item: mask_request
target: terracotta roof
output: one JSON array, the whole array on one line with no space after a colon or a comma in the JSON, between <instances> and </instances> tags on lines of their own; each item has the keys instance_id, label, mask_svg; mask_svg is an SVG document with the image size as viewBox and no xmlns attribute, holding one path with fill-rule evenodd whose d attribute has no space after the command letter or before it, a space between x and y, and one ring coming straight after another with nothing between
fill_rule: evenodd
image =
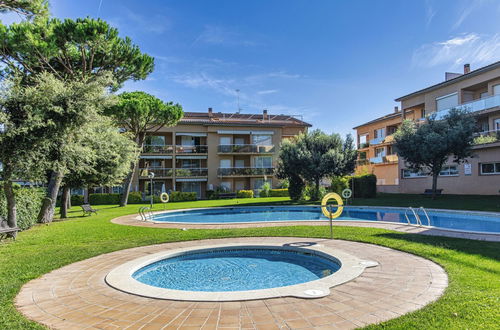
<instances>
[{"instance_id":1,"label":"terracotta roof","mask_svg":"<svg viewBox=\"0 0 500 330\"><path fill-rule=\"evenodd\" d=\"M264 120L263 114L245 114L213 112L210 117L208 112L185 112L184 116L178 124L187 124L227 126L292 126L309 127L312 125L293 116L283 115L276 115L268 114L268 119Z\"/></svg>"},{"instance_id":2,"label":"terracotta roof","mask_svg":"<svg viewBox=\"0 0 500 330\"><path fill-rule=\"evenodd\" d=\"M396 118L396 117L401 116L401 111L397 112L394 112L383 116L370 121L360 125L352 128L355 129L356 129L360 127L384 120Z\"/></svg>"},{"instance_id":3,"label":"terracotta roof","mask_svg":"<svg viewBox=\"0 0 500 330\"><path fill-rule=\"evenodd\" d=\"M491 64L477 69L470 72L466 74L462 74L455 78L439 83L423 89L417 91L395 99L398 102L408 98L440 88L460 81L474 76L487 71L495 69L500 67L500 61Z\"/></svg>"}]
</instances>

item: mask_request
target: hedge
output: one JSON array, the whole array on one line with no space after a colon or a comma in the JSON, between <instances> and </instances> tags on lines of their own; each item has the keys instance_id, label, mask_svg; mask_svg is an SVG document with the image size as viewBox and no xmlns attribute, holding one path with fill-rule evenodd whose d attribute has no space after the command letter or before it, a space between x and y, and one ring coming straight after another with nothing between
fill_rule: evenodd
<instances>
[{"instance_id":1,"label":"hedge","mask_svg":"<svg viewBox=\"0 0 500 330\"><path fill-rule=\"evenodd\" d=\"M289 192L287 188L285 189L271 189L269 192L269 196L272 197L287 197L289 196Z\"/></svg>"},{"instance_id":2,"label":"hedge","mask_svg":"<svg viewBox=\"0 0 500 330\"><path fill-rule=\"evenodd\" d=\"M84 196L82 195L71 195L71 205L74 206L79 206L84 204Z\"/></svg>"},{"instance_id":3,"label":"hedge","mask_svg":"<svg viewBox=\"0 0 500 330\"><path fill-rule=\"evenodd\" d=\"M237 198L252 198L254 197L254 193L253 190L239 190L237 193Z\"/></svg>"},{"instance_id":4,"label":"hedge","mask_svg":"<svg viewBox=\"0 0 500 330\"><path fill-rule=\"evenodd\" d=\"M197 200L197 193L195 192L185 192L173 191L170 195L170 201L173 202L190 201Z\"/></svg>"},{"instance_id":5,"label":"hedge","mask_svg":"<svg viewBox=\"0 0 500 330\"><path fill-rule=\"evenodd\" d=\"M34 188L28 188L14 187L16 203L17 213L17 224L20 229L24 230L28 229L35 224L37 220L37 216L41 206L44 194L42 189ZM0 189L0 214L6 221L7 217L7 204L3 189Z\"/></svg>"},{"instance_id":6,"label":"hedge","mask_svg":"<svg viewBox=\"0 0 500 330\"><path fill-rule=\"evenodd\" d=\"M141 204L143 203L142 194L143 193L139 192L135 191L137 192L130 192L128 198L128 204Z\"/></svg>"},{"instance_id":7,"label":"hedge","mask_svg":"<svg viewBox=\"0 0 500 330\"><path fill-rule=\"evenodd\" d=\"M89 204L93 205L118 204L120 203L121 194L115 193L97 193L93 194L89 194Z\"/></svg>"},{"instance_id":8,"label":"hedge","mask_svg":"<svg viewBox=\"0 0 500 330\"><path fill-rule=\"evenodd\" d=\"M366 174L368 175L353 176L349 178L349 187L353 186L352 182L354 182L354 187L353 192L355 198L369 198L376 197L376 187L377 179L374 174Z\"/></svg>"}]
</instances>

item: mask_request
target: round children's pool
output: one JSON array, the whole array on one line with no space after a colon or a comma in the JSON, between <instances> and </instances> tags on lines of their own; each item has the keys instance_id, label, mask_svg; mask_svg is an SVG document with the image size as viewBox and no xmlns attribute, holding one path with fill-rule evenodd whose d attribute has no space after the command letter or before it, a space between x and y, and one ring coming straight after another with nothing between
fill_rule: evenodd
<instances>
[{"instance_id":1,"label":"round children's pool","mask_svg":"<svg viewBox=\"0 0 500 330\"><path fill-rule=\"evenodd\" d=\"M177 290L217 292L228 291L239 291L265 289L293 285L323 278L336 272L341 267L337 261L307 252L295 251L283 249L250 249L235 248L228 249L189 253L161 260L141 268L133 273L132 277L138 281L152 286Z\"/></svg>"}]
</instances>

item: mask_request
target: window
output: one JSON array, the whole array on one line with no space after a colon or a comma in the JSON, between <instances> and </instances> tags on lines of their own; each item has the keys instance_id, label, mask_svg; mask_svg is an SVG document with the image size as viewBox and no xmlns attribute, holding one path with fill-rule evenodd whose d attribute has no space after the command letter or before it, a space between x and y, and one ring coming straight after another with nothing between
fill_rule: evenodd
<instances>
[{"instance_id":1,"label":"window","mask_svg":"<svg viewBox=\"0 0 500 330\"><path fill-rule=\"evenodd\" d=\"M267 146L272 145L272 135L252 135L252 144L264 146Z\"/></svg>"},{"instance_id":2,"label":"window","mask_svg":"<svg viewBox=\"0 0 500 330\"><path fill-rule=\"evenodd\" d=\"M201 194L201 183L199 182L182 182L181 189L182 192L194 192L197 194L197 198L200 198Z\"/></svg>"},{"instance_id":3,"label":"window","mask_svg":"<svg viewBox=\"0 0 500 330\"><path fill-rule=\"evenodd\" d=\"M500 84L496 84L498 85L494 85L493 88L493 94L496 95L500 95Z\"/></svg>"},{"instance_id":4,"label":"window","mask_svg":"<svg viewBox=\"0 0 500 330\"><path fill-rule=\"evenodd\" d=\"M181 168L201 168L201 160L199 159L182 159L181 162Z\"/></svg>"},{"instance_id":5,"label":"window","mask_svg":"<svg viewBox=\"0 0 500 330\"><path fill-rule=\"evenodd\" d=\"M264 180L263 178L258 178L254 180L254 189L256 190L260 190L265 182L267 182L271 183L272 182L268 180Z\"/></svg>"},{"instance_id":6,"label":"window","mask_svg":"<svg viewBox=\"0 0 500 330\"><path fill-rule=\"evenodd\" d=\"M493 122L493 126L495 131L499 131L500 129L500 118L496 119Z\"/></svg>"},{"instance_id":7,"label":"window","mask_svg":"<svg viewBox=\"0 0 500 330\"><path fill-rule=\"evenodd\" d=\"M482 176L483 175L500 174L500 162L494 162L496 163L491 162L493 163L482 163L480 166Z\"/></svg>"},{"instance_id":8,"label":"window","mask_svg":"<svg viewBox=\"0 0 500 330\"><path fill-rule=\"evenodd\" d=\"M387 146L387 155L391 155L395 154L395 153L394 149L392 145L388 145L390 146Z\"/></svg>"},{"instance_id":9,"label":"window","mask_svg":"<svg viewBox=\"0 0 500 330\"><path fill-rule=\"evenodd\" d=\"M375 157L382 157L386 155L385 150L385 148L383 147L379 148L376 148L375 151Z\"/></svg>"},{"instance_id":10,"label":"window","mask_svg":"<svg viewBox=\"0 0 500 330\"><path fill-rule=\"evenodd\" d=\"M157 159L153 159L146 162L146 167L154 167L159 168L163 167L162 165L162 161Z\"/></svg>"},{"instance_id":11,"label":"window","mask_svg":"<svg viewBox=\"0 0 500 330\"><path fill-rule=\"evenodd\" d=\"M114 193L121 194L123 191L123 187L121 186L113 186L112 189L112 193Z\"/></svg>"},{"instance_id":12,"label":"window","mask_svg":"<svg viewBox=\"0 0 500 330\"><path fill-rule=\"evenodd\" d=\"M427 175L422 170L418 171L413 171L409 169L403 169L402 172L402 177L405 178L415 178L426 177Z\"/></svg>"},{"instance_id":13,"label":"window","mask_svg":"<svg viewBox=\"0 0 500 330\"><path fill-rule=\"evenodd\" d=\"M4 133L5 131L5 124L4 123L0 123L0 133Z\"/></svg>"},{"instance_id":14,"label":"window","mask_svg":"<svg viewBox=\"0 0 500 330\"><path fill-rule=\"evenodd\" d=\"M237 168L244 168L245 166L245 161L242 159L236 159L234 162L234 167Z\"/></svg>"},{"instance_id":15,"label":"window","mask_svg":"<svg viewBox=\"0 0 500 330\"><path fill-rule=\"evenodd\" d=\"M385 128L382 128L374 130L374 137L375 139L380 138L384 138L385 136Z\"/></svg>"},{"instance_id":16,"label":"window","mask_svg":"<svg viewBox=\"0 0 500 330\"><path fill-rule=\"evenodd\" d=\"M452 165L448 166L444 166L439 174L439 176L458 176L459 174L458 169L456 165Z\"/></svg>"},{"instance_id":17,"label":"window","mask_svg":"<svg viewBox=\"0 0 500 330\"><path fill-rule=\"evenodd\" d=\"M484 92L480 93L480 99L487 98L489 96L488 92Z\"/></svg>"},{"instance_id":18,"label":"window","mask_svg":"<svg viewBox=\"0 0 500 330\"><path fill-rule=\"evenodd\" d=\"M455 107L458 105L458 93L454 93L448 95L437 98L436 99L436 103L437 111L440 111Z\"/></svg>"},{"instance_id":19,"label":"window","mask_svg":"<svg viewBox=\"0 0 500 330\"><path fill-rule=\"evenodd\" d=\"M359 152L358 157L358 159L362 160L363 159L367 159L367 153L365 152Z\"/></svg>"},{"instance_id":20,"label":"window","mask_svg":"<svg viewBox=\"0 0 500 330\"><path fill-rule=\"evenodd\" d=\"M270 156L258 156L260 157L255 157L255 167L258 168L271 168L272 166L272 157Z\"/></svg>"},{"instance_id":21,"label":"window","mask_svg":"<svg viewBox=\"0 0 500 330\"><path fill-rule=\"evenodd\" d=\"M231 182L229 181L222 181L220 185L224 191L231 191Z\"/></svg>"},{"instance_id":22,"label":"window","mask_svg":"<svg viewBox=\"0 0 500 330\"><path fill-rule=\"evenodd\" d=\"M229 159L221 159L220 162L220 168L230 168L231 166L231 160Z\"/></svg>"},{"instance_id":23,"label":"window","mask_svg":"<svg viewBox=\"0 0 500 330\"><path fill-rule=\"evenodd\" d=\"M235 138L234 140L234 144L237 145L241 145L245 144L244 138L238 137L240 138Z\"/></svg>"},{"instance_id":24,"label":"window","mask_svg":"<svg viewBox=\"0 0 500 330\"><path fill-rule=\"evenodd\" d=\"M360 147L362 147L367 144L368 134L364 134L359 136L359 141Z\"/></svg>"},{"instance_id":25,"label":"window","mask_svg":"<svg viewBox=\"0 0 500 330\"><path fill-rule=\"evenodd\" d=\"M481 131L484 132L485 132L489 131L489 125L488 121L484 121L480 123L481 127Z\"/></svg>"},{"instance_id":26,"label":"window","mask_svg":"<svg viewBox=\"0 0 500 330\"><path fill-rule=\"evenodd\" d=\"M164 146L165 144L165 136L147 136L146 139L146 145L160 146Z\"/></svg>"},{"instance_id":27,"label":"window","mask_svg":"<svg viewBox=\"0 0 500 330\"><path fill-rule=\"evenodd\" d=\"M245 182L243 181L236 181L235 184L235 191L244 190L245 190Z\"/></svg>"},{"instance_id":28,"label":"window","mask_svg":"<svg viewBox=\"0 0 500 330\"><path fill-rule=\"evenodd\" d=\"M220 137L219 140L219 144L222 145L230 145L231 143L231 137Z\"/></svg>"}]
</instances>

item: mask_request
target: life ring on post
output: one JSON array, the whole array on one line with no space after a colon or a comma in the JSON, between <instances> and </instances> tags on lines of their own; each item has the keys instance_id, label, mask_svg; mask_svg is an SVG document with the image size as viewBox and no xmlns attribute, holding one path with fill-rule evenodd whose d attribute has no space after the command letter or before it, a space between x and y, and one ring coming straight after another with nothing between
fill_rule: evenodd
<instances>
[{"instance_id":1,"label":"life ring on post","mask_svg":"<svg viewBox=\"0 0 500 330\"><path fill-rule=\"evenodd\" d=\"M165 192L161 194L160 197L161 202L166 203L169 201L169 197L168 193Z\"/></svg>"},{"instance_id":2,"label":"life ring on post","mask_svg":"<svg viewBox=\"0 0 500 330\"><path fill-rule=\"evenodd\" d=\"M323 198L321 203L322 207L322 213L328 218L332 217L331 218L333 219L338 217L342 214L343 210L343 201L341 197L336 193L327 193ZM327 207L327 203L329 199L334 199L337 203L338 207L336 211L332 213L330 212L329 211Z\"/></svg>"}]
</instances>

